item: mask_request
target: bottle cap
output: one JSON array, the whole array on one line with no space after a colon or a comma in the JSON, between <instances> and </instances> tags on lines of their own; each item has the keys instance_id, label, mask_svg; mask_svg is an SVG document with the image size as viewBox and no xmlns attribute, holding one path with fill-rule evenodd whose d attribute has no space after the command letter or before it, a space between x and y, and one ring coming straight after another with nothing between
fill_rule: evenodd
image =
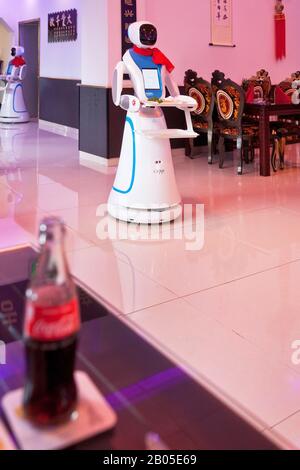
<instances>
[{"instance_id":1,"label":"bottle cap","mask_svg":"<svg viewBox=\"0 0 300 470\"><path fill-rule=\"evenodd\" d=\"M64 223L62 219L58 217L51 216L43 219L40 224L39 233L39 241L41 246L48 242L58 241L62 241L65 234L65 227Z\"/></svg>"}]
</instances>

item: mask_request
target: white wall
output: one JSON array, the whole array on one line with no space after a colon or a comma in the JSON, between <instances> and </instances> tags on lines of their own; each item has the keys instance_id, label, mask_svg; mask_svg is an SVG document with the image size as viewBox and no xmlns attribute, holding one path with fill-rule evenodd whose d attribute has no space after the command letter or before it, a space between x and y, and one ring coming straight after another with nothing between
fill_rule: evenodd
<instances>
[{"instance_id":1,"label":"white wall","mask_svg":"<svg viewBox=\"0 0 300 470\"><path fill-rule=\"evenodd\" d=\"M82 0L82 21L81 25L82 29L81 59L82 73L81 75L83 84L106 87L112 85L113 72L116 65L121 59L122 55L121 30L121 0ZM138 15L138 19L144 19L146 12L146 0L138 0L138 6L137 11Z\"/></svg>"},{"instance_id":2,"label":"white wall","mask_svg":"<svg viewBox=\"0 0 300 470\"><path fill-rule=\"evenodd\" d=\"M221 69L232 78L237 81L252 74L259 68L265 68L269 70L274 83L284 78L294 71L300 69L300 61L297 44L300 14L299 9L300 0L285 0L287 20L287 58L280 62L275 62L273 17L275 0L234 0L234 41L237 45L236 49L226 48L213 48L208 46L210 39L210 17L209 0L144 0L138 0L138 18L153 21L159 29L159 46L176 64L175 76L178 82L182 83L185 70L192 67L209 80L212 71L217 68ZM121 29L120 0L0 0L0 15L15 30L15 40L18 40L18 21L37 18L41 18L41 49L40 74L45 77L60 78L85 79L88 84L95 84L106 86L111 84L114 66L121 57ZM77 8L79 13L79 39L73 43L48 44L47 31L48 13L69 8ZM95 80L85 76L89 67L94 69ZM87 2L91 7L88 18L82 18ZM83 28L85 32L83 39L82 34Z\"/></svg>"},{"instance_id":3,"label":"white wall","mask_svg":"<svg viewBox=\"0 0 300 470\"><path fill-rule=\"evenodd\" d=\"M264 68L270 72L273 83L277 83L285 78L295 71L300 69L300 59L297 39L299 35L300 5L300 0L284 0L287 23L287 58L281 61L275 61L274 6L276 0L233 0L234 23L233 27L235 48L209 47L210 39L210 0L146 0L146 15L148 20L153 22L158 27L159 35L158 47L173 61L176 67L174 74L177 81L182 84L185 70L192 68L205 78L210 80L212 71L219 69L225 72L227 76L238 82L250 76L258 70Z\"/></svg>"},{"instance_id":4,"label":"white wall","mask_svg":"<svg viewBox=\"0 0 300 470\"><path fill-rule=\"evenodd\" d=\"M1 17L0 19L0 60L4 60L3 69L3 74L6 71L8 63L10 59L10 46L12 41L13 35L12 31L7 24Z\"/></svg>"},{"instance_id":5,"label":"white wall","mask_svg":"<svg viewBox=\"0 0 300 470\"><path fill-rule=\"evenodd\" d=\"M86 0L0 0L0 11L3 18L15 32L14 42L18 43L18 22L27 20L40 18L41 22L40 53L40 77L81 79L81 29L80 25L81 19L81 4ZM48 13L50 13L71 8L77 8L79 15L79 36L77 42L55 43L48 43Z\"/></svg>"},{"instance_id":6,"label":"white wall","mask_svg":"<svg viewBox=\"0 0 300 470\"><path fill-rule=\"evenodd\" d=\"M83 0L81 25L82 29L81 38L82 38L81 49L81 75L82 83L86 85L101 86L107 86L108 66L108 60L109 49L108 45L109 39L108 16L108 5L110 0Z\"/></svg>"},{"instance_id":7,"label":"white wall","mask_svg":"<svg viewBox=\"0 0 300 470\"><path fill-rule=\"evenodd\" d=\"M0 0L0 11L2 16L15 32L14 42L18 43L18 22L32 19L41 18L40 73L41 77L82 79L84 83L92 85L107 86L111 85L113 70L116 64L121 58L121 23L120 0ZM48 43L47 30L48 13L77 7L79 15L79 36L77 42L55 43ZM145 10L146 0L138 0L138 19L145 18Z\"/></svg>"}]
</instances>

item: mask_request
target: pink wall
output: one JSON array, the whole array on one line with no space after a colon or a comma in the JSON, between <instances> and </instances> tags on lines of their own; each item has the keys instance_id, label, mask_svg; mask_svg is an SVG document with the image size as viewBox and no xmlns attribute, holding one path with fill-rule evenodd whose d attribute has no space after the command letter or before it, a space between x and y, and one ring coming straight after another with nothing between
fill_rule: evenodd
<instances>
[{"instance_id":1,"label":"pink wall","mask_svg":"<svg viewBox=\"0 0 300 470\"><path fill-rule=\"evenodd\" d=\"M300 14L300 0L285 0L287 20L287 58L280 62L276 62L275 57L273 15L275 0L233 0L234 10L234 43L238 46L235 48L209 47L210 37L210 0L146 0L146 12L147 20L154 22L159 30L159 46L170 58L176 64L175 76L178 82L182 83L185 69L193 68L206 79L210 79L211 72L216 69L222 70L234 80L240 82L242 78L250 76L260 68L266 68L270 73L274 84L300 68L300 54L298 50L298 45Z\"/></svg>"},{"instance_id":2,"label":"pink wall","mask_svg":"<svg viewBox=\"0 0 300 470\"><path fill-rule=\"evenodd\" d=\"M288 56L283 62L275 62L273 15L275 0L233 0L234 8L234 41L238 47L234 49L208 46L210 39L210 0L138 0L138 18L155 22L159 30L159 46L176 64L175 76L179 84L183 82L184 71L189 68L194 68L204 77L209 79L213 70L219 68L236 81L251 75L259 68L265 68L270 71L273 82L278 82L294 71L300 69L300 53L298 53L298 32L300 21L300 0L285 0L287 20L287 36ZM41 75L68 78L81 78L81 45L80 34L77 43L48 44L46 31L47 27L47 12L62 8L77 7L80 15L81 7L85 0L0 0L0 14L17 33L17 21L41 17ZM109 53L108 82L111 82L114 66L121 56L120 19L120 0L107 0L109 9Z\"/></svg>"}]
</instances>

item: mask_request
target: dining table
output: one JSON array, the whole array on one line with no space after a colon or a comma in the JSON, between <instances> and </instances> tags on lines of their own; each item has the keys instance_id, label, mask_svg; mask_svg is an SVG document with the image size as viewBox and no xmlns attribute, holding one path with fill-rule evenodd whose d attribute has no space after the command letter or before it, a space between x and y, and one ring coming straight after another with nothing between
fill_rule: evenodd
<instances>
[{"instance_id":1,"label":"dining table","mask_svg":"<svg viewBox=\"0 0 300 470\"><path fill-rule=\"evenodd\" d=\"M271 176L271 166L270 151L271 141L270 124L271 120L281 116L290 116L299 115L300 120L300 105L288 104L276 104L268 102L263 103L249 103L245 105L245 113L248 117L259 118L259 139L260 161L260 175L266 177ZM299 132L300 134L300 127Z\"/></svg>"}]
</instances>

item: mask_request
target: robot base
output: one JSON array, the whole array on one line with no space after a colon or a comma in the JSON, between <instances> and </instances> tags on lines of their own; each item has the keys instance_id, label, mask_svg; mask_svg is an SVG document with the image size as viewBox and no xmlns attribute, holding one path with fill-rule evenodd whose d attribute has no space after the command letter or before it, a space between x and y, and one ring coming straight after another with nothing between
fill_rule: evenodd
<instances>
[{"instance_id":1,"label":"robot base","mask_svg":"<svg viewBox=\"0 0 300 470\"><path fill-rule=\"evenodd\" d=\"M27 109L24 101L23 90L23 84L19 81L8 82L5 88L2 105L0 112L0 122L9 124L28 123L30 120L30 116Z\"/></svg>"},{"instance_id":2,"label":"robot base","mask_svg":"<svg viewBox=\"0 0 300 470\"><path fill-rule=\"evenodd\" d=\"M162 209L136 209L108 204L108 213L114 218L121 221L138 224L145 224L149 225L169 223L179 218L182 214L182 206L180 205L175 206Z\"/></svg>"},{"instance_id":3,"label":"robot base","mask_svg":"<svg viewBox=\"0 0 300 470\"><path fill-rule=\"evenodd\" d=\"M4 117L0 115L0 123L13 124L17 124L26 123L30 122L30 116L28 115L21 116L15 117Z\"/></svg>"}]
</instances>

